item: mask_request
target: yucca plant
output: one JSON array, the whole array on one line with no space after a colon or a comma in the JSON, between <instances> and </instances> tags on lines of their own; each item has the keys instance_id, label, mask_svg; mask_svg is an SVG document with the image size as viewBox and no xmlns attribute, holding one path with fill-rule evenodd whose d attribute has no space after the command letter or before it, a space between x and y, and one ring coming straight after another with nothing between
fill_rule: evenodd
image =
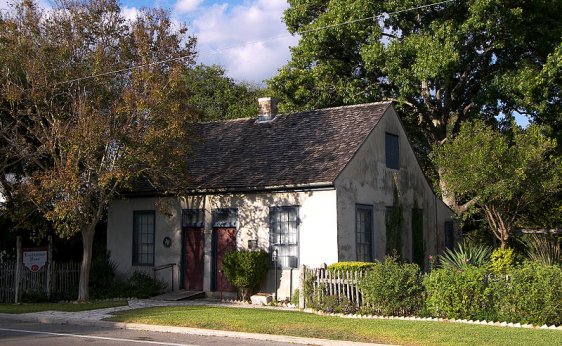
<instances>
[{"instance_id":1,"label":"yucca plant","mask_svg":"<svg viewBox=\"0 0 562 346\"><path fill-rule=\"evenodd\" d=\"M483 245L475 245L467 243L459 243L453 250L449 249L445 250L443 254L440 257L440 267L444 269L453 270L462 270L469 265L480 267L485 265L489 262L492 251L491 247Z\"/></svg>"},{"instance_id":2,"label":"yucca plant","mask_svg":"<svg viewBox=\"0 0 562 346\"><path fill-rule=\"evenodd\" d=\"M532 260L544 265L556 265L562 263L562 255L560 245L555 237L551 237L547 235L531 234L523 240L526 248L527 256Z\"/></svg>"}]
</instances>

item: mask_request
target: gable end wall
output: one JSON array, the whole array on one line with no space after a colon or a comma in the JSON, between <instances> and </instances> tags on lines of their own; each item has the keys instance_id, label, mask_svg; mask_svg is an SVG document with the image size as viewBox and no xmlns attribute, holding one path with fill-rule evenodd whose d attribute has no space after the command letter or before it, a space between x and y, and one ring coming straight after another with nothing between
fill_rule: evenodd
<instances>
[{"instance_id":1,"label":"gable end wall","mask_svg":"<svg viewBox=\"0 0 562 346\"><path fill-rule=\"evenodd\" d=\"M355 210L357 204L373 206L373 254L376 259L383 259L385 255L386 237L385 214L386 206L393 206L393 178L397 177L400 199L403 207L402 254L404 259L412 261L412 244L411 225L412 207L423 208L425 254L427 267L427 256L437 254L443 246L444 238L444 221L452 221L452 212L433 192L423 174L400 121L393 108L389 107L374 129L336 180L338 224L338 261L356 261ZM400 170L386 168L385 145L385 132L399 136L400 158Z\"/></svg>"}]
</instances>

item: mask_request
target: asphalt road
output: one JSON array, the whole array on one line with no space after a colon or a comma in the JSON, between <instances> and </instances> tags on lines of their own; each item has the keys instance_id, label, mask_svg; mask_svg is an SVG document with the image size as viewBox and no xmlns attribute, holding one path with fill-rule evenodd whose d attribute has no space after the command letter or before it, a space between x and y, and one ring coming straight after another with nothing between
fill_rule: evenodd
<instances>
[{"instance_id":1,"label":"asphalt road","mask_svg":"<svg viewBox=\"0 0 562 346\"><path fill-rule=\"evenodd\" d=\"M78 343L86 342L90 345L136 345L140 346L147 345L167 345L171 346L206 345L239 345L250 346L265 345L295 345L293 344L268 341L212 336L204 336L146 331L127 330L88 326L51 324L45 324L32 322L0 321L0 345L28 345L37 346L42 345L59 346L74 346Z\"/></svg>"}]
</instances>

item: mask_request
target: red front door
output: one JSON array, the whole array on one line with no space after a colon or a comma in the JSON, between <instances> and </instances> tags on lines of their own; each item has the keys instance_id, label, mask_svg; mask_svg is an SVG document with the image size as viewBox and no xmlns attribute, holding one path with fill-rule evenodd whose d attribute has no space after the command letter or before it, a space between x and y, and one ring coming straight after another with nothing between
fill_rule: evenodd
<instances>
[{"instance_id":1,"label":"red front door","mask_svg":"<svg viewBox=\"0 0 562 346\"><path fill-rule=\"evenodd\" d=\"M236 291L236 288L230 284L222 272L222 264L224 256L227 252L236 250L236 228L213 228L213 239L214 247L213 251L214 257L214 285L215 291Z\"/></svg>"},{"instance_id":2,"label":"red front door","mask_svg":"<svg viewBox=\"0 0 562 346\"><path fill-rule=\"evenodd\" d=\"M204 233L203 228L186 228L184 231L184 288L188 290L203 290L203 275Z\"/></svg>"}]
</instances>

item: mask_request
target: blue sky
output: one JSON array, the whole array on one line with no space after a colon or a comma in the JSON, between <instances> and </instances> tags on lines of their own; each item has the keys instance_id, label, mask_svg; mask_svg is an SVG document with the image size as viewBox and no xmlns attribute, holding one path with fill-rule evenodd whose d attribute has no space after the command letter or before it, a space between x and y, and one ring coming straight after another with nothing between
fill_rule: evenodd
<instances>
[{"instance_id":1,"label":"blue sky","mask_svg":"<svg viewBox=\"0 0 562 346\"><path fill-rule=\"evenodd\" d=\"M185 23L198 40L198 61L207 65L216 64L223 66L229 76L238 81L243 81L262 85L263 81L275 75L278 69L287 63L290 58L290 52L289 47L297 44L298 38L289 35L281 19L283 12L288 6L286 0L159 0L155 1L143 0L120 0L122 11L127 18L135 18L137 11L144 7L160 7L170 10L172 18L177 23ZM0 10L8 9L8 3L13 0L0 0ZM36 0L44 8L51 7L48 0Z\"/></svg>"}]
</instances>

